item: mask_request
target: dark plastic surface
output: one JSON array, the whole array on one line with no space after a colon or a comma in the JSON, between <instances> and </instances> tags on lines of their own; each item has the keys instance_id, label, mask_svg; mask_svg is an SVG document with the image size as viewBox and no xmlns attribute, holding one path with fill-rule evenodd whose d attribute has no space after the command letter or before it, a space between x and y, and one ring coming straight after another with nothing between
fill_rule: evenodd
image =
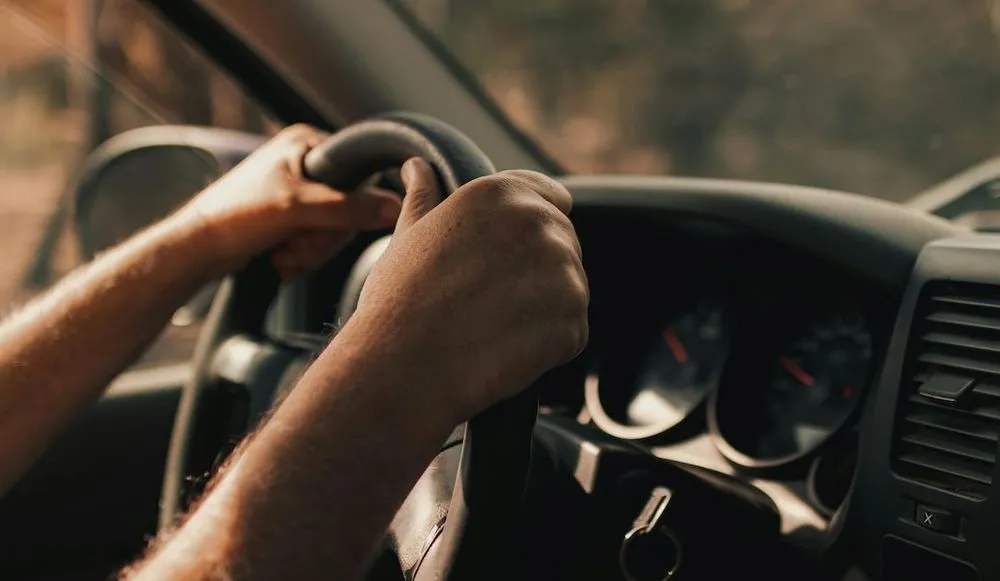
<instances>
[{"instance_id":1,"label":"dark plastic surface","mask_svg":"<svg viewBox=\"0 0 1000 581\"><path fill-rule=\"evenodd\" d=\"M143 389L111 394L103 398L61 436L23 479L0 500L0 576L4 579L47 579L102 580L139 555L149 538L156 532L158 499L160 495L165 457L182 386L165 383Z\"/></svg>"},{"instance_id":2,"label":"dark plastic surface","mask_svg":"<svg viewBox=\"0 0 1000 581\"><path fill-rule=\"evenodd\" d=\"M575 561L592 565L592 579L616 578L600 568L602 562L610 561L616 574L622 563L622 543L634 539L633 530L664 531L669 532L678 550L679 580L726 579L720 572L730 570L734 562L748 570L758 570L774 556L780 536L780 520L774 504L765 494L740 479L681 463L659 461L631 443L618 440L601 432L593 426L579 424L572 419L558 416L542 416L536 428L537 457L550 457L552 465L570 475L587 495L592 508L598 504L614 515L596 534L608 542L597 542L594 551L607 551L606 559L599 554L577 555ZM600 512L581 507L578 519L595 519ZM525 517L547 520L553 517L543 508L540 514ZM576 533L573 523L567 522L563 534L570 536ZM663 511L649 505L659 493ZM582 578L555 574L551 578ZM589 524L576 522L575 527L584 528Z\"/></svg>"},{"instance_id":3,"label":"dark plastic surface","mask_svg":"<svg viewBox=\"0 0 1000 581\"><path fill-rule=\"evenodd\" d=\"M996 551L996 543L1000 536L1000 504L995 490L984 500L977 500L900 476L889 468L896 426L895 418L905 371L905 362L916 310L925 284L932 281L955 281L993 285L1000 285L1000 237L985 235L966 235L930 243L921 254L903 300L883 372L863 418L860 440L859 463L852 492L845 507L845 514L830 553L832 559L852 559L870 575L874 576L882 565L892 569L901 566L895 563L881 564L882 537L887 534L919 544L933 551L973 565L984 580L1000 578L1000 552ZM963 521L957 534L943 534L920 525L914 517L916 503L957 514ZM997 466L992 473L994 482L998 481ZM1000 286L995 294L1000 299Z\"/></svg>"},{"instance_id":4,"label":"dark plastic surface","mask_svg":"<svg viewBox=\"0 0 1000 581\"><path fill-rule=\"evenodd\" d=\"M893 536L887 536L882 543L883 568L881 572L880 581L911 581L916 580L979 581L981 578L976 571L967 565L925 548Z\"/></svg>"},{"instance_id":5,"label":"dark plastic surface","mask_svg":"<svg viewBox=\"0 0 1000 581\"><path fill-rule=\"evenodd\" d=\"M562 182L572 191L576 207L633 208L712 220L783 243L841 266L893 291L905 288L915 259L927 242L963 232L957 226L940 218L895 204L854 194L786 185L687 178L588 176L563 178Z\"/></svg>"}]
</instances>

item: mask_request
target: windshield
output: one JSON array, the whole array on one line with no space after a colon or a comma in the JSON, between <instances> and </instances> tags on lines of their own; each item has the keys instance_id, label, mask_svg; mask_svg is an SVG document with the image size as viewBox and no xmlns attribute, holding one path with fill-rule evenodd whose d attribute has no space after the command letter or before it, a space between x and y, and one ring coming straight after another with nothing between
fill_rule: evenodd
<instances>
[{"instance_id":1,"label":"windshield","mask_svg":"<svg viewBox=\"0 0 1000 581\"><path fill-rule=\"evenodd\" d=\"M904 200L958 172L1000 153L1000 47L991 20L992 0L849 0L805 2L794 0L403 0L403 4L473 73L504 112L569 172L665 174L773 181L840 189L895 200Z\"/></svg>"}]
</instances>

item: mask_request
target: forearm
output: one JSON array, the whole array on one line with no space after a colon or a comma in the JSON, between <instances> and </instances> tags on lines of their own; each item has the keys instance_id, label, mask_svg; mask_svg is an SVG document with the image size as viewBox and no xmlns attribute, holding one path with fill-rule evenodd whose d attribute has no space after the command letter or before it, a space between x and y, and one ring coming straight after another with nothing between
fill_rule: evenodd
<instances>
[{"instance_id":1,"label":"forearm","mask_svg":"<svg viewBox=\"0 0 1000 581\"><path fill-rule=\"evenodd\" d=\"M34 461L60 430L101 393L107 384L146 347L193 292L210 279L212 268L203 242L192 231L169 220L151 228L66 277L49 291L0 324L0 495L7 490Z\"/></svg>"},{"instance_id":2,"label":"forearm","mask_svg":"<svg viewBox=\"0 0 1000 581\"><path fill-rule=\"evenodd\" d=\"M436 377L385 341L385 336L354 321L345 327L223 477L189 520L161 550L132 574L136 579L181 579L235 578L244 579L313 578L358 579L397 508L454 426L448 402L427 406L426 398L441 392L442 377Z\"/></svg>"}]
</instances>

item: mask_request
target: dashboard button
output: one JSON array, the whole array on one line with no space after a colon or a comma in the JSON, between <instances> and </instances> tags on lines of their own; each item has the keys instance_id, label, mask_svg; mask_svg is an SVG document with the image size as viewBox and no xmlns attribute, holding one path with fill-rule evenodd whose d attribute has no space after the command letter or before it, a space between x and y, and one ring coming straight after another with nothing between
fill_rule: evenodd
<instances>
[{"instance_id":1,"label":"dashboard button","mask_svg":"<svg viewBox=\"0 0 1000 581\"><path fill-rule=\"evenodd\" d=\"M941 509L925 505L917 504L915 509L914 518L917 524L927 529L944 534L953 535L958 534L959 524L959 516L951 512Z\"/></svg>"}]
</instances>

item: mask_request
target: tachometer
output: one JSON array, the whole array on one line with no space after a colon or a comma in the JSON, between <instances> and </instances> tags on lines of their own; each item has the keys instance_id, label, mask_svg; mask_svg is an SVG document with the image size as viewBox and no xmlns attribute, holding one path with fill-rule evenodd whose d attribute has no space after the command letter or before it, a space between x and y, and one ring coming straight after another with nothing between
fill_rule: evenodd
<instances>
[{"instance_id":1,"label":"tachometer","mask_svg":"<svg viewBox=\"0 0 1000 581\"><path fill-rule=\"evenodd\" d=\"M699 406L716 386L728 351L729 341L722 305L718 301L706 300L668 320L640 346L640 357L605 373L587 386L587 405L596 424L609 433L618 437L632 439L652 437L677 425Z\"/></svg>"},{"instance_id":2,"label":"tachometer","mask_svg":"<svg viewBox=\"0 0 1000 581\"><path fill-rule=\"evenodd\" d=\"M740 453L755 462L766 463L796 458L813 451L842 426L855 410L871 373L872 357L872 338L864 318L853 310L826 316L802 328L787 339L771 354L772 360L757 368L765 371L760 390L751 398L742 397L735 405L731 402L725 413L729 420L722 422L732 428L723 438Z\"/></svg>"}]
</instances>

